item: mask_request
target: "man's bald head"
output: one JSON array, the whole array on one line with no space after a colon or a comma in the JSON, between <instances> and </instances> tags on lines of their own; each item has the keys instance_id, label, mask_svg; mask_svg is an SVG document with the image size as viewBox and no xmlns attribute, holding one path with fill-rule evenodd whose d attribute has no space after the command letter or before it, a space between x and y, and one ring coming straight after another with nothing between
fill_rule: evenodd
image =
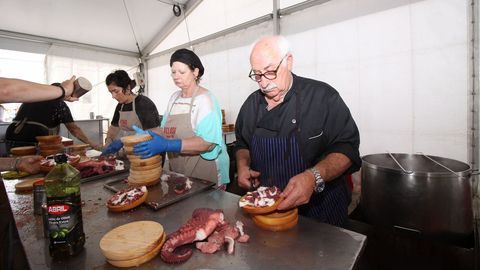
<instances>
[{"instance_id":1,"label":"man's bald head","mask_svg":"<svg viewBox=\"0 0 480 270\"><path fill-rule=\"evenodd\" d=\"M285 37L276 35L278 36L266 36L261 38L255 42L253 46L251 51L250 60L252 60L252 57L266 57L270 59L275 59L283 56L290 52L290 48L288 40Z\"/></svg>"}]
</instances>

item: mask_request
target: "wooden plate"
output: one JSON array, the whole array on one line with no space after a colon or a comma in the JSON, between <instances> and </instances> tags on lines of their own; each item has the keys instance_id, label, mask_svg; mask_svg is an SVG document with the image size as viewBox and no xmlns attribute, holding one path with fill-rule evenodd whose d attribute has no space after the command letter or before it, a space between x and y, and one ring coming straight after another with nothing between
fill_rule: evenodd
<instances>
[{"instance_id":1,"label":"wooden plate","mask_svg":"<svg viewBox=\"0 0 480 270\"><path fill-rule=\"evenodd\" d=\"M257 219L254 215L252 218L252 219L255 225L265 230L274 231L283 231L288 230L296 226L298 222L298 214L294 219L287 223L283 224L276 225L272 225L266 224Z\"/></svg>"},{"instance_id":2,"label":"wooden plate","mask_svg":"<svg viewBox=\"0 0 480 270\"><path fill-rule=\"evenodd\" d=\"M164 234L164 228L160 223L152 221L136 221L114 228L103 236L99 243L102 254L109 260L118 261L125 261L134 259L145 255L155 249L162 241Z\"/></svg>"},{"instance_id":3,"label":"wooden plate","mask_svg":"<svg viewBox=\"0 0 480 270\"><path fill-rule=\"evenodd\" d=\"M257 221L269 226L282 225L287 224L291 222L296 218L298 218L298 212L297 208L296 208L289 211L282 213L282 215L277 217L276 213L262 215L262 214L257 215L253 215L257 220Z\"/></svg>"},{"instance_id":4,"label":"wooden plate","mask_svg":"<svg viewBox=\"0 0 480 270\"><path fill-rule=\"evenodd\" d=\"M151 186L156 184L161 180L160 178L161 174L157 175L159 176L155 175L148 178L144 177L140 178L136 178L131 176L128 177L128 185L133 186Z\"/></svg>"},{"instance_id":5,"label":"wooden plate","mask_svg":"<svg viewBox=\"0 0 480 270\"><path fill-rule=\"evenodd\" d=\"M142 170L150 170L156 168L162 168L161 164L159 161L158 163L154 163L150 165L140 166L133 166L133 164L131 164L130 169L135 171Z\"/></svg>"},{"instance_id":6,"label":"wooden plate","mask_svg":"<svg viewBox=\"0 0 480 270\"><path fill-rule=\"evenodd\" d=\"M146 254L137 258L132 259L128 260L107 260L108 262L114 266L123 268L130 267L139 266L139 265L149 261L155 257L160 251L166 239L166 237L165 232L162 236L160 243L152 250Z\"/></svg>"},{"instance_id":7,"label":"wooden plate","mask_svg":"<svg viewBox=\"0 0 480 270\"><path fill-rule=\"evenodd\" d=\"M15 185L15 191L18 192L27 192L32 191L33 187L33 183L40 180L43 180L43 178L32 178L30 179L22 180Z\"/></svg>"},{"instance_id":8,"label":"wooden plate","mask_svg":"<svg viewBox=\"0 0 480 270\"><path fill-rule=\"evenodd\" d=\"M247 206L241 207L244 212L252 214L265 214L273 212L277 209L278 205L283 201L283 197L281 197L277 200L276 200L274 204L270 206L261 207L257 207ZM245 195L240 198L241 201L243 199Z\"/></svg>"},{"instance_id":9,"label":"wooden plate","mask_svg":"<svg viewBox=\"0 0 480 270\"><path fill-rule=\"evenodd\" d=\"M57 144L61 143L62 139L63 138L59 135L47 135L45 136L37 136L35 137L38 142L40 142L48 144Z\"/></svg>"},{"instance_id":10,"label":"wooden plate","mask_svg":"<svg viewBox=\"0 0 480 270\"><path fill-rule=\"evenodd\" d=\"M162 168L160 167L156 167L148 170L146 170L130 169L130 175L141 176L147 176L154 175L158 174L162 172Z\"/></svg>"},{"instance_id":11,"label":"wooden plate","mask_svg":"<svg viewBox=\"0 0 480 270\"><path fill-rule=\"evenodd\" d=\"M120 212L129 210L134 208L142 204L146 199L148 195L148 190L146 190L143 195L143 196L138 199L132 203L124 205L109 205L107 202L107 206L110 211L116 212ZM116 195L115 193L114 197Z\"/></svg>"},{"instance_id":12,"label":"wooden plate","mask_svg":"<svg viewBox=\"0 0 480 270\"><path fill-rule=\"evenodd\" d=\"M36 154L36 147L34 146L24 146L20 147L15 147L10 149L10 153L13 155L17 156L34 155Z\"/></svg>"},{"instance_id":13,"label":"wooden plate","mask_svg":"<svg viewBox=\"0 0 480 270\"><path fill-rule=\"evenodd\" d=\"M161 157L160 155L156 155L154 156L149 158L143 159L129 159L131 166L135 167L139 167L146 166L161 162Z\"/></svg>"},{"instance_id":14,"label":"wooden plate","mask_svg":"<svg viewBox=\"0 0 480 270\"><path fill-rule=\"evenodd\" d=\"M125 146L128 146L132 147L136 144L140 142L146 141L152 139L152 136L148 134L143 134L141 135L134 135L122 137L121 140Z\"/></svg>"},{"instance_id":15,"label":"wooden plate","mask_svg":"<svg viewBox=\"0 0 480 270\"><path fill-rule=\"evenodd\" d=\"M38 146L40 150L41 151L62 150L64 149L64 147L62 143L55 144L39 143Z\"/></svg>"}]
</instances>

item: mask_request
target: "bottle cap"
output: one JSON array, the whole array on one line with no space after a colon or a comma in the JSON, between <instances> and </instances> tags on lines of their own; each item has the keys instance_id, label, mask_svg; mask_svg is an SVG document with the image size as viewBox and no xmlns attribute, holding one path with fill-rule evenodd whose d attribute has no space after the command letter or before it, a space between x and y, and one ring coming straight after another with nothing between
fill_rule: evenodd
<instances>
[{"instance_id":1,"label":"bottle cap","mask_svg":"<svg viewBox=\"0 0 480 270\"><path fill-rule=\"evenodd\" d=\"M78 77L74 82L74 90L72 94L73 97L75 97L79 98L88 92L92 89L92 85L89 80L83 77Z\"/></svg>"},{"instance_id":2,"label":"bottle cap","mask_svg":"<svg viewBox=\"0 0 480 270\"><path fill-rule=\"evenodd\" d=\"M66 163L68 160L67 156L64 154L56 154L54 157L54 159L57 164Z\"/></svg>"}]
</instances>

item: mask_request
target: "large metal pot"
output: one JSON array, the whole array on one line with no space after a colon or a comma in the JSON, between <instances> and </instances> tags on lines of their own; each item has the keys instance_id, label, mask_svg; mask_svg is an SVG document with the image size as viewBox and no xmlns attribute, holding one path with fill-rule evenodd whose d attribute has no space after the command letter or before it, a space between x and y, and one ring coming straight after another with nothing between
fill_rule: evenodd
<instances>
[{"instance_id":1,"label":"large metal pot","mask_svg":"<svg viewBox=\"0 0 480 270\"><path fill-rule=\"evenodd\" d=\"M451 159L420 154L385 153L387 154L373 154L362 157L362 185L360 205L365 221L375 226L402 228L423 234L438 237L463 237L473 234L473 222L471 172L471 168L468 164Z\"/></svg>"}]
</instances>

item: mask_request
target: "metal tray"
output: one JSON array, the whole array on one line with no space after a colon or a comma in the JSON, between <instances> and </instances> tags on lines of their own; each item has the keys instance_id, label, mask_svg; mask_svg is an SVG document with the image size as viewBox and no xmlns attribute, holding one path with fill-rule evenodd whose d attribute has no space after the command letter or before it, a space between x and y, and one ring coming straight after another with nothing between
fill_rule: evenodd
<instances>
[{"instance_id":1,"label":"metal tray","mask_svg":"<svg viewBox=\"0 0 480 270\"><path fill-rule=\"evenodd\" d=\"M81 179L81 183L92 181L109 177L121 174L129 171L129 169L124 169L122 170L116 170L110 173L95 175L90 177L82 178Z\"/></svg>"},{"instance_id":2,"label":"metal tray","mask_svg":"<svg viewBox=\"0 0 480 270\"><path fill-rule=\"evenodd\" d=\"M208 181L200 179L188 177L192 183L192 188L184 193L180 194L175 193L173 189L175 183L170 183L170 181L160 181L158 184L148 187L148 195L146 200L144 203L150 208L154 210L158 210L164 207L184 199L208 189L215 185L213 182ZM126 178L128 177L128 173L127 175L122 175L114 176L112 180L107 181L103 187L113 192L117 192L128 187L129 187ZM175 173L164 172L162 176L166 174L168 175L172 175Z\"/></svg>"}]
</instances>

